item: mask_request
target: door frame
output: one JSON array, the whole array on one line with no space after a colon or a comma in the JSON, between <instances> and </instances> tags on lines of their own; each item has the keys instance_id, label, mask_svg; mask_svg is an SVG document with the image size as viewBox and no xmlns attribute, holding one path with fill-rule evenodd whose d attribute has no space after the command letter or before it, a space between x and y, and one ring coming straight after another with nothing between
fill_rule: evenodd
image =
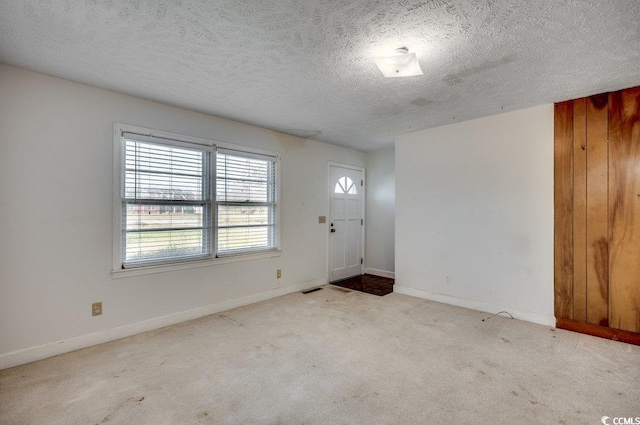
<instances>
[{"instance_id":1,"label":"door frame","mask_svg":"<svg viewBox=\"0 0 640 425\"><path fill-rule=\"evenodd\" d=\"M362 193L361 214L362 219L360 244L361 242L361 249L362 261L360 271L360 275L364 274L365 266L364 259L366 258L365 253L365 232L366 222L365 217L366 207L366 178L365 167L355 165L336 162L332 161L328 161L327 168L327 188L326 197L328 204L328 220L325 227L326 229L326 261L327 283L330 283L331 279L331 268L330 257L331 253L330 228L330 224L332 216L331 203L331 168L332 166L350 169L361 172L363 184L361 187L363 189Z\"/></svg>"}]
</instances>

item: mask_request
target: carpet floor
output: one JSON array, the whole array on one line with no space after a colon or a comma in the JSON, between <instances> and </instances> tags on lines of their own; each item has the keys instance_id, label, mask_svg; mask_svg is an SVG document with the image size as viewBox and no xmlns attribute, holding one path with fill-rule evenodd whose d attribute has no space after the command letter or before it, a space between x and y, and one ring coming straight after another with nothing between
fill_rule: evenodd
<instances>
[{"instance_id":1,"label":"carpet floor","mask_svg":"<svg viewBox=\"0 0 640 425\"><path fill-rule=\"evenodd\" d=\"M380 297L326 285L322 290L307 294L296 293L0 372L0 424L454 424L601 424L601 417L640 417L640 347L500 317L482 321L488 314L396 294Z\"/></svg>"}]
</instances>

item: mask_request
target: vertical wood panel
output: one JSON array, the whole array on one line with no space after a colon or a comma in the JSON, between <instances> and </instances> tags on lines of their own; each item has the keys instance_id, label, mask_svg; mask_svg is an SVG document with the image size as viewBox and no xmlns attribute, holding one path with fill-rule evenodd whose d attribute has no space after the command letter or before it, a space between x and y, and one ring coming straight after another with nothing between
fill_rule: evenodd
<instances>
[{"instance_id":1,"label":"vertical wood panel","mask_svg":"<svg viewBox=\"0 0 640 425\"><path fill-rule=\"evenodd\" d=\"M587 248L586 241L587 178L587 129L586 98L574 100L573 131L573 162L574 166L573 175L574 188L573 209L573 320L586 322L587 318Z\"/></svg>"},{"instance_id":2,"label":"vertical wood panel","mask_svg":"<svg viewBox=\"0 0 640 425\"><path fill-rule=\"evenodd\" d=\"M572 318L573 290L573 157L573 101L554 104L554 207L555 211L554 222L554 294L555 318Z\"/></svg>"},{"instance_id":3,"label":"vertical wood panel","mask_svg":"<svg viewBox=\"0 0 640 425\"><path fill-rule=\"evenodd\" d=\"M608 225L609 221L608 212L608 94L590 96L587 101L587 177L586 181L587 205L586 227L587 261L587 322L602 326L608 326L608 295L609 291L608 274L609 263L608 258Z\"/></svg>"},{"instance_id":4,"label":"vertical wood panel","mask_svg":"<svg viewBox=\"0 0 640 425\"><path fill-rule=\"evenodd\" d=\"M640 87L610 94L610 190L609 197L610 219L610 326L619 329L640 333Z\"/></svg>"}]
</instances>

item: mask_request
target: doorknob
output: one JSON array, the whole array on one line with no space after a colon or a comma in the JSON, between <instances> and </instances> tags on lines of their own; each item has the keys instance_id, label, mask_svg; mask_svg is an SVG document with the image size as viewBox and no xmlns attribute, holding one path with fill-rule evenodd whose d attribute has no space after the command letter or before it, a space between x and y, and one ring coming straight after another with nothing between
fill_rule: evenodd
<instances>
[{"instance_id":1,"label":"doorknob","mask_svg":"<svg viewBox=\"0 0 640 425\"><path fill-rule=\"evenodd\" d=\"M333 233L337 232L336 231L336 229L335 228L331 228L330 232Z\"/></svg>"}]
</instances>

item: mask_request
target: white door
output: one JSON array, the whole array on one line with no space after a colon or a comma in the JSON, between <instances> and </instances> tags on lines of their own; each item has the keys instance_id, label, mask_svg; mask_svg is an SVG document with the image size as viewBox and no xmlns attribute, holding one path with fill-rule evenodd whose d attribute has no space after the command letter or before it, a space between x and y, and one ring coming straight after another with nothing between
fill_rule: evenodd
<instances>
[{"instance_id":1,"label":"white door","mask_svg":"<svg viewBox=\"0 0 640 425\"><path fill-rule=\"evenodd\" d=\"M329 257L330 281L335 281L362 274L363 262L362 246L363 242L363 198L364 191L363 170L346 166L330 165L329 189L330 193L330 216L329 226L330 250Z\"/></svg>"}]
</instances>

